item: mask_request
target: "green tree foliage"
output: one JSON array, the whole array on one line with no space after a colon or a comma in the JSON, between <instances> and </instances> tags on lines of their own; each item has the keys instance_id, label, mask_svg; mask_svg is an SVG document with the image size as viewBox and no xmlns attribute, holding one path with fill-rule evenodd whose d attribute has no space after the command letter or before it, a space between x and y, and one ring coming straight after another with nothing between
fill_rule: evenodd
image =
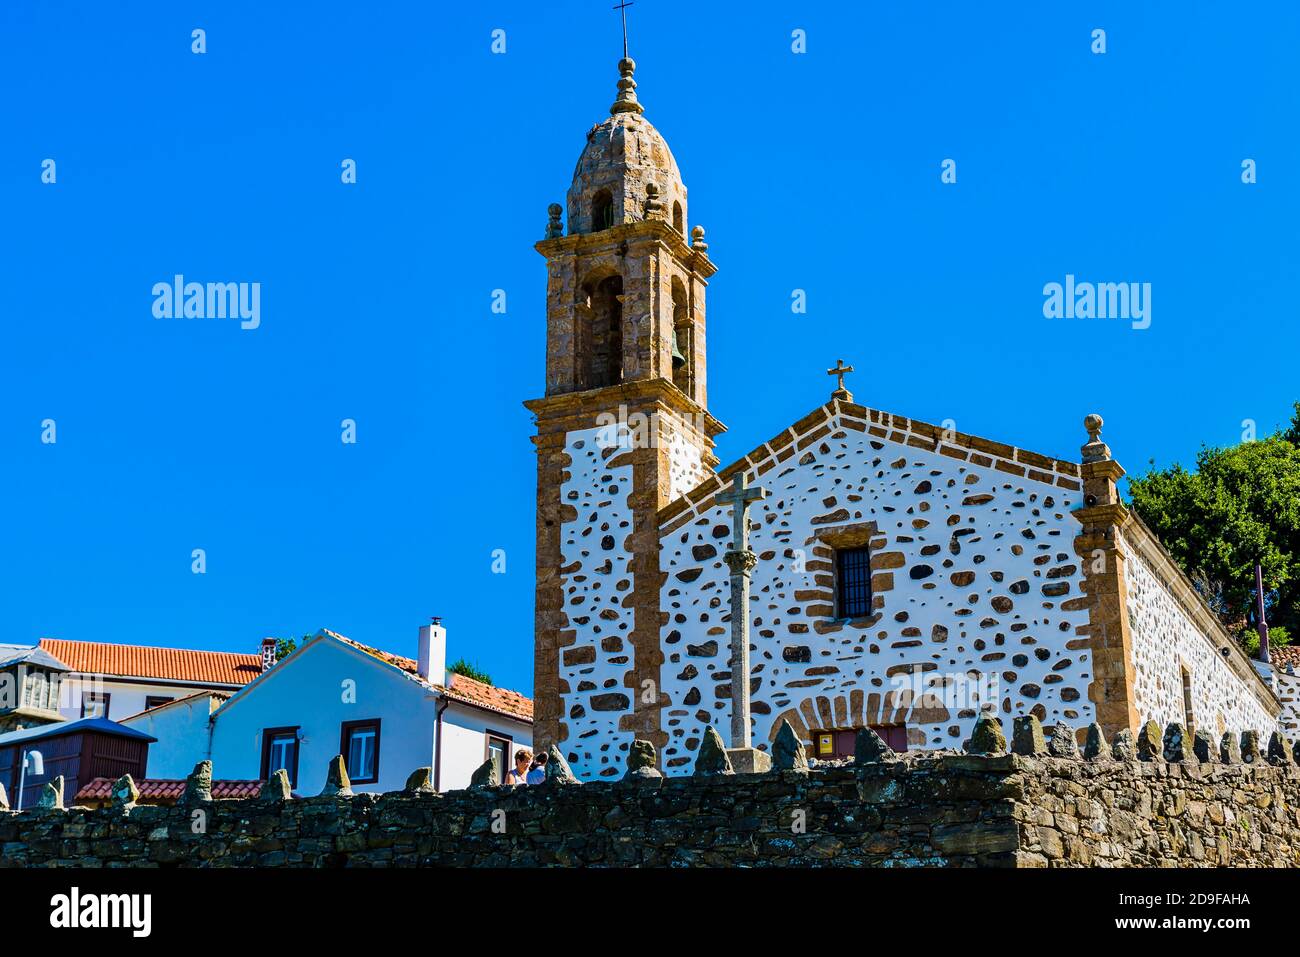
<instances>
[{"instance_id":1,"label":"green tree foliage","mask_svg":"<svg viewBox=\"0 0 1300 957\"><path fill-rule=\"evenodd\" d=\"M488 673L479 668L477 664L469 662L462 657L450 665L447 670L452 673L459 674L488 685L493 685L491 677Z\"/></svg>"},{"instance_id":2,"label":"green tree foliage","mask_svg":"<svg viewBox=\"0 0 1300 957\"><path fill-rule=\"evenodd\" d=\"M1203 447L1197 455L1194 472L1176 464L1164 469L1153 469L1129 482L1130 502L1141 518L1156 533L1230 631L1249 648L1259 643L1254 634L1254 565L1257 559L1262 563L1267 617L1271 625L1279 626L1270 637L1278 645L1284 644L1300 625L1300 405L1289 428L1265 439L1224 448Z\"/></svg>"},{"instance_id":3,"label":"green tree foliage","mask_svg":"<svg viewBox=\"0 0 1300 957\"><path fill-rule=\"evenodd\" d=\"M287 657L296 650L298 644L296 640L292 638L277 639L276 652L276 659L277 663ZM309 635L303 635L301 640L304 644L313 636Z\"/></svg>"}]
</instances>

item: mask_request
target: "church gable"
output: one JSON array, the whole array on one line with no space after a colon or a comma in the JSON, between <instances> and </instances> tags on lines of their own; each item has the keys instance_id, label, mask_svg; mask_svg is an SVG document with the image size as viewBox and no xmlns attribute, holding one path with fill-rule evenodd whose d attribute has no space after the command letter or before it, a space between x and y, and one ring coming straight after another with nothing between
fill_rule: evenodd
<instances>
[{"instance_id":1,"label":"church gable","mask_svg":"<svg viewBox=\"0 0 1300 957\"><path fill-rule=\"evenodd\" d=\"M1077 465L841 402L831 402L660 512L665 661L662 667L666 768L689 764L705 725L725 726L730 710L728 570L722 559L730 538L730 510L714 498L737 470L768 490L767 499L751 506L751 547L758 555L751 598L752 699L755 743L767 747L784 717L806 741L814 730L903 725L910 746L959 747L985 702L1010 713L1036 712L1043 720L1085 723L1093 718L1087 695L1091 672L1082 568L1073 546L1080 525L1069 513L1082 504ZM870 556L871 614L841 618L836 589L836 552L865 546Z\"/></svg>"}]
</instances>

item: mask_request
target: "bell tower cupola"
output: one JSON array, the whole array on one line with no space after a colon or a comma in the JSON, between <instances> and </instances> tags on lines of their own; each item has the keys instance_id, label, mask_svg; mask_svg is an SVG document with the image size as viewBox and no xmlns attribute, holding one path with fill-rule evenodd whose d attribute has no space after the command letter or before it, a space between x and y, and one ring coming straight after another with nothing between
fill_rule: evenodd
<instances>
[{"instance_id":1,"label":"bell tower cupola","mask_svg":"<svg viewBox=\"0 0 1300 957\"><path fill-rule=\"evenodd\" d=\"M646 118L637 94L634 60L626 57L619 61L618 93L607 118L589 130L562 210L552 205L546 236L536 247L549 262L547 395L587 391L631 381L665 379L701 408L706 404L705 332L705 288L716 267L709 259L701 228L693 230L695 243L689 242L687 191L668 143ZM560 211L567 217L567 232L558 218Z\"/></svg>"}]
</instances>

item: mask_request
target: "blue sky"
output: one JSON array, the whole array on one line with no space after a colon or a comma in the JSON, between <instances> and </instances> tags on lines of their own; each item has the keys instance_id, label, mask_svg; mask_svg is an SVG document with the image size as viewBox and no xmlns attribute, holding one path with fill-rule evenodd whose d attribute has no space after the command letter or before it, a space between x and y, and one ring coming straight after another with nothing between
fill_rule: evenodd
<instances>
[{"instance_id":1,"label":"blue sky","mask_svg":"<svg viewBox=\"0 0 1300 957\"><path fill-rule=\"evenodd\" d=\"M531 690L534 460L524 400L542 392L545 264L534 250L550 202L562 201L586 133L613 101L621 36L610 2L438 4L72 3L8 0L0 9L0 192L6 316L0 331L0 495L5 503L0 568L4 642L51 636L254 652L261 637L327 628L409 655L428 615L445 615L452 657L476 658L503 685ZM729 462L826 399L837 356L858 366L848 385L865 404L1063 457L1077 456L1085 413L1101 412L1114 454L1131 472L1192 457L1200 443L1236 443L1248 417L1265 433L1285 421L1296 398L1297 312L1300 5L1155 3L708 4L637 0L628 15L641 102L674 151L719 270L708 291L710 410L729 427L717 450ZM261 326L154 319L151 286L179 272L191 280L261 282ZM1152 325L1043 318L1043 286L1069 273L1081 280L1152 283ZM344 158L357 161L358 183L339 182ZM357 421L356 445L340 442L342 419ZM192 549L206 550L207 574L191 574ZM956 160L957 184L940 183L940 163ZM1257 161L1258 183L1240 182L1244 158ZM806 290L808 313L791 313L792 290ZM190 52L194 28L207 30L207 53ZM56 420L57 443L41 444L42 420ZM1106 54L1090 52L1093 29L1106 29ZM506 54L490 53L495 28L506 30ZM806 30L807 53L791 52L793 29ZM493 289L506 290L507 313L491 312ZM505 549L506 574L492 574L492 550ZM44 159L55 159L57 182L40 182Z\"/></svg>"}]
</instances>

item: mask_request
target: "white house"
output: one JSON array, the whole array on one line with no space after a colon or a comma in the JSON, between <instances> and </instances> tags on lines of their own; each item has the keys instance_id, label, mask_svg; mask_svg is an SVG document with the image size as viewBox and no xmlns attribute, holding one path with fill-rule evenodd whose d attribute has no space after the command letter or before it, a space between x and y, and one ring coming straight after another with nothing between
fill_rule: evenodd
<instances>
[{"instance_id":1,"label":"white house","mask_svg":"<svg viewBox=\"0 0 1300 957\"><path fill-rule=\"evenodd\" d=\"M66 721L87 717L104 717L115 721L200 692L234 693L262 673L267 643L274 648L274 639L264 639L262 654L207 651L48 638L42 638L37 647L68 667L68 673L62 676L58 710Z\"/></svg>"},{"instance_id":2,"label":"white house","mask_svg":"<svg viewBox=\"0 0 1300 957\"><path fill-rule=\"evenodd\" d=\"M124 724L159 738L150 755L150 777L184 777L199 760L212 759L214 776L221 779L263 779L283 766L296 793L310 795L322 789L330 759L342 753L355 791L381 792L401 789L410 773L418 767L431 767L438 790L466 788L474 770L495 752L501 770L510 767L509 755L532 742L532 701L521 694L445 672L446 632L439 624L421 627L418 660L391 654L323 630L228 699L218 702L212 695L199 695L123 720Z\"/></svg>"}]
</instances>

